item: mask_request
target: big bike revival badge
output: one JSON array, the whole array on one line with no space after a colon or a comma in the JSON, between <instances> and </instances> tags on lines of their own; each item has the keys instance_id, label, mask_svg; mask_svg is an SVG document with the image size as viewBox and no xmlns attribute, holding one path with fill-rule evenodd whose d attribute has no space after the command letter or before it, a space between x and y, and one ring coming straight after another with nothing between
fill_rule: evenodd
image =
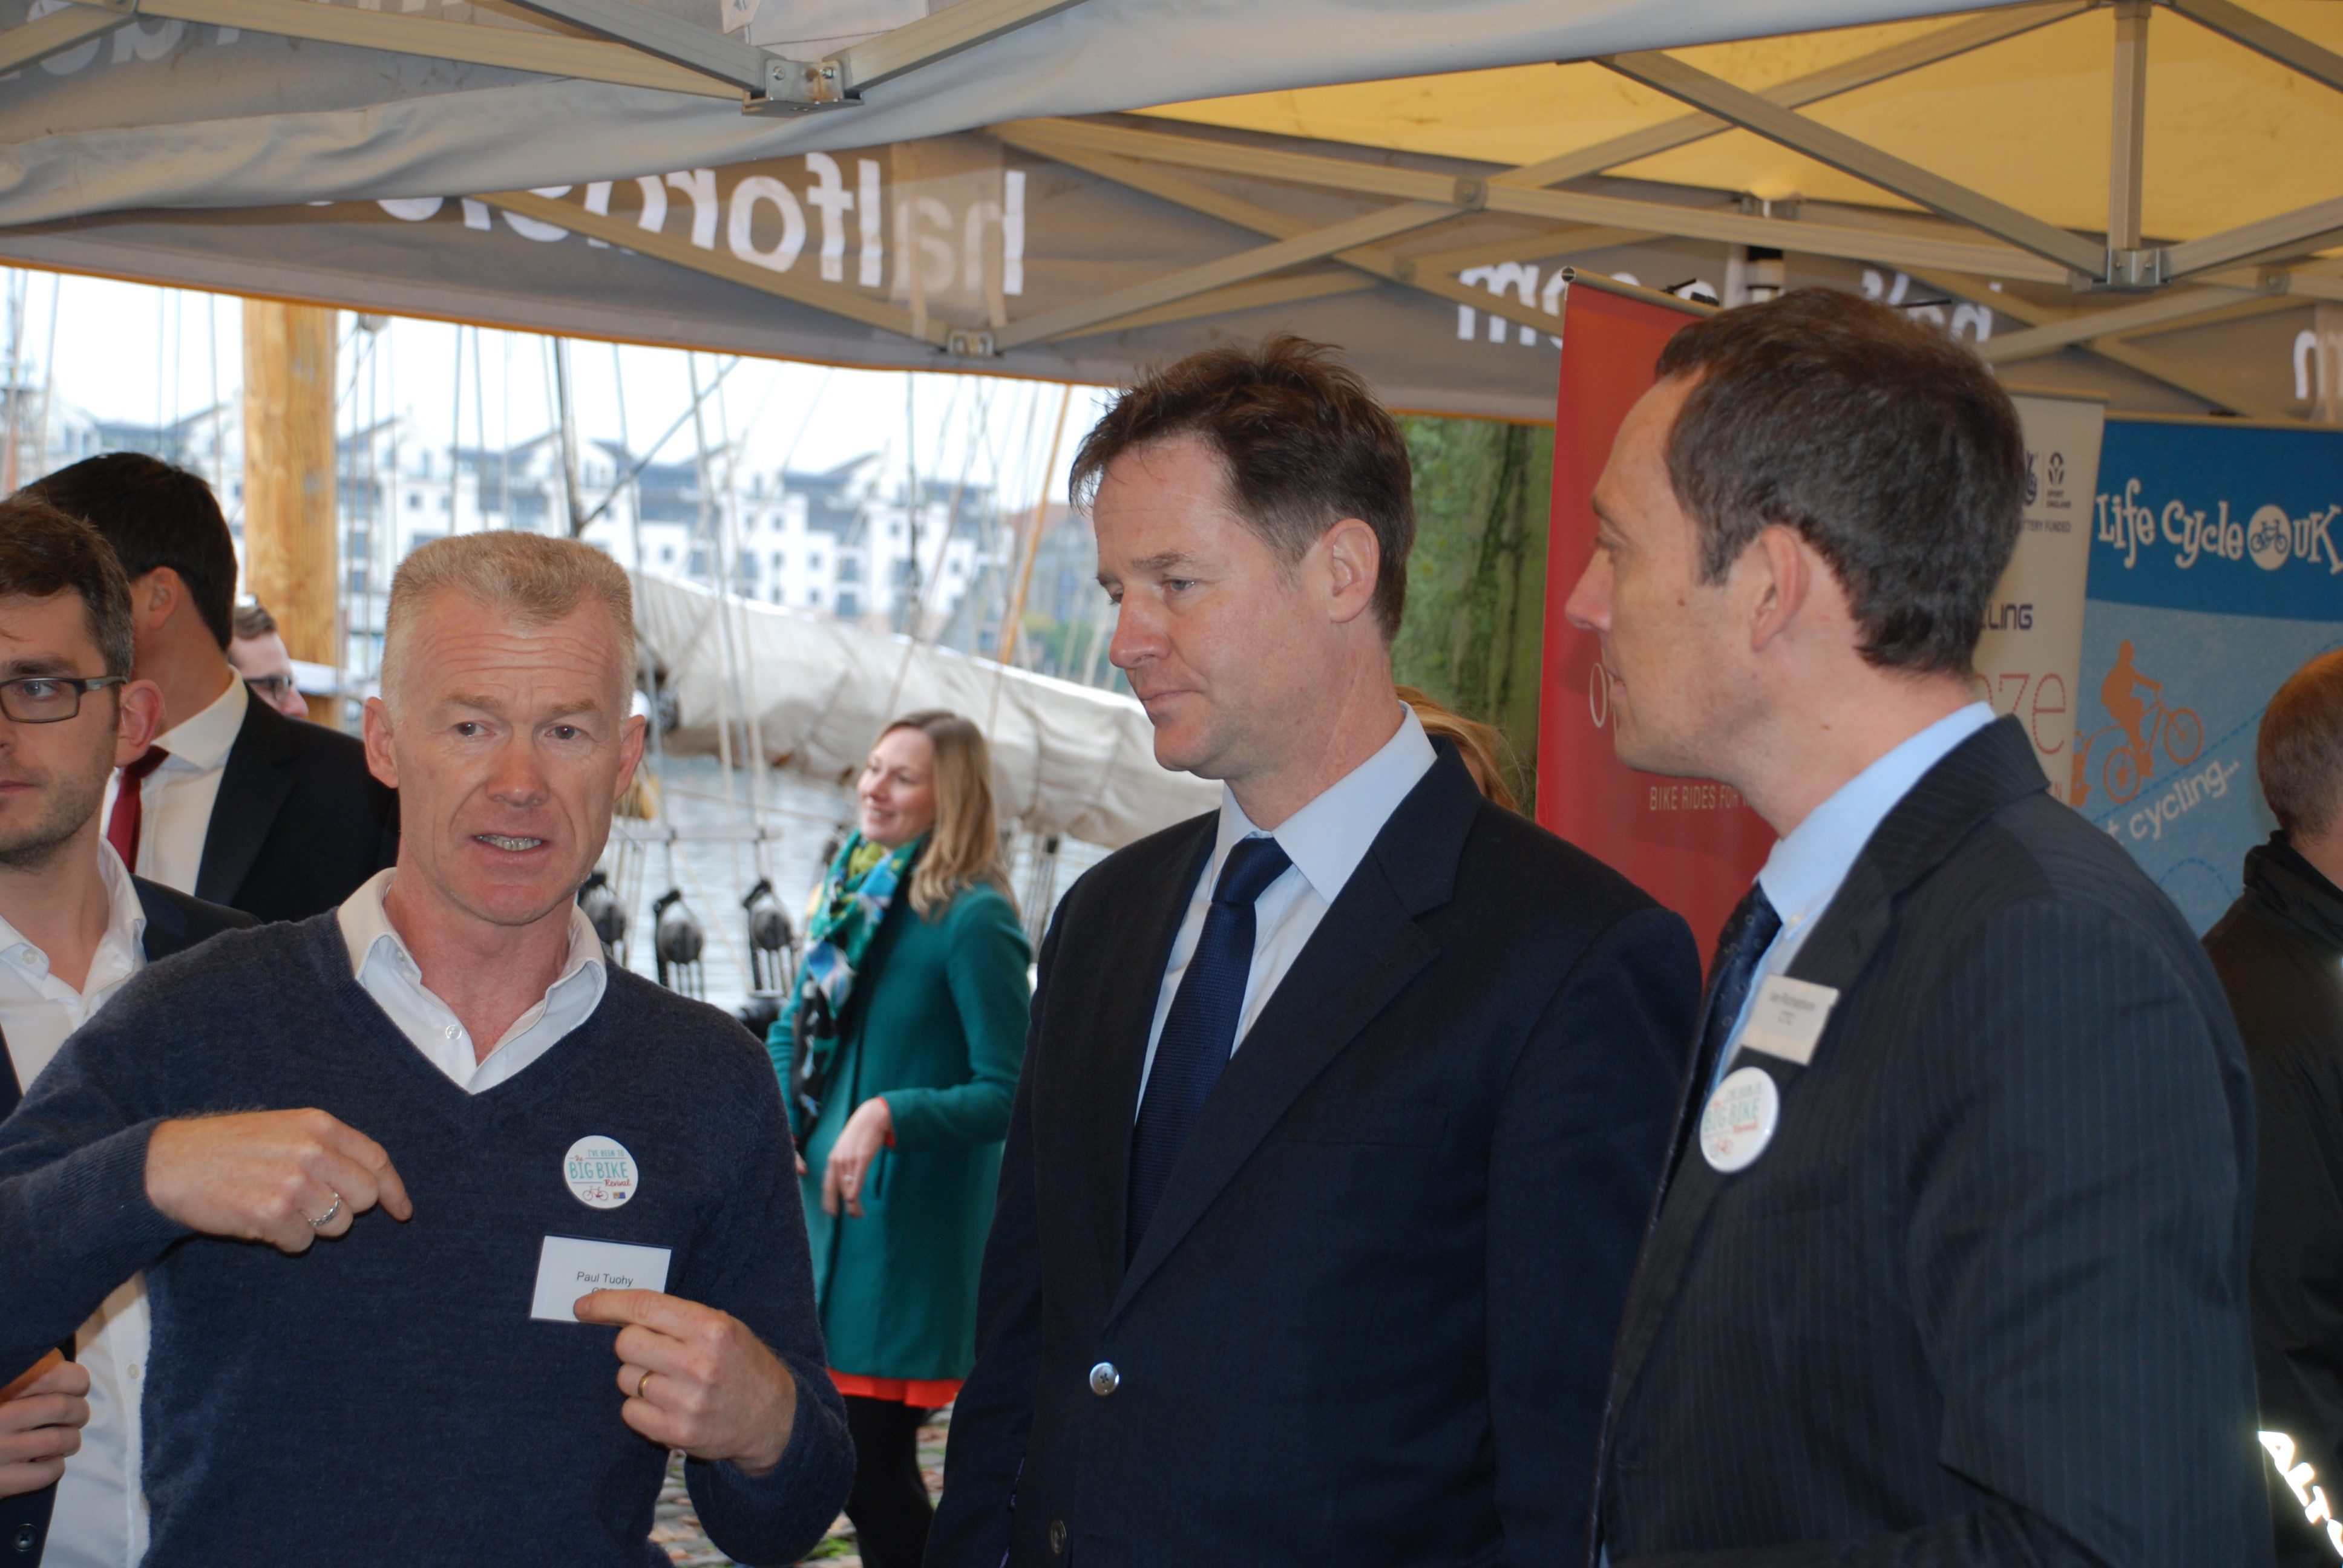
<instances>
[{"instance_id":1,"label":"big bike revival badge","mask_svg":"<svg viewBox=\"0 0 2343 1568\"><path fill-rule=\"evenodd\" d=\"M1780 1112L1780 1094L1771 1076L1762 1068L1746 1065L1726 1075L1710 1098L1702 1116L1699 1136L1704 1157L1712 1167L1722 1173L1738 1172L1755 1161L1770 1143Z\"/></svg>"},{"instance_id":2,"label":"big bike revival badge","mask_svg":"<svg viewBox=\"0 0 2343 1568\"><path fill-rule=\"evenodd\" d=\"M624 1205L634 1196L639 1186L639 1171L629 1151L614 1139L600 1135L590 1135L575 1141L563 1159L563 1176L568 1188L580 1202L596 1209L612 1209Z\"/></svg>"}]
</instances>

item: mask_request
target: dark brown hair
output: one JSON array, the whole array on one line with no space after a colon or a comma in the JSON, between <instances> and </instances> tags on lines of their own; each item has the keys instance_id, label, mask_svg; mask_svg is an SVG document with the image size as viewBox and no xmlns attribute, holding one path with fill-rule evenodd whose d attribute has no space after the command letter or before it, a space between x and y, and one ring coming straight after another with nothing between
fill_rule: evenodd
<instances>
[{"instance_id":1,"label":"dark brown hair","mask_svg":"<svg viewBox=\"0 0 2343 1568\"><path fill-rule=\"evenodd\" d=\"M192 604L223 651L233 637L231 611L237 573L232 537L210 486L198 476L145 454L116 451L91 457L45 477L25 488L67 514L90 523L112 548L126 580L134 582L160 567L174 569L185 586Z\"/></svg>"},{"instance_id":2,"label":"dark brown hair","mask_svg":"<svg viewBox=\"0 0 2343 1568\"><path fill-rule=\"evenodd\" d=\"M1279 333L1252 351L1232 347L1205 350L1149 373L1126 391L1083 439L1071 474L1077 503L1087 508L1109 465L1125 453L1192 433L1222 457L1238 512L1288 567L1299 561L1334 524L1346 518L1361 518L1376 535L1380 561L1373 608L1386 642L1401 625L1406 592L1406 565L1415 529L1409 457L1397 424L1331 347Z\"/></svg>"},{"instance_id":3,"label":"dark brown hair","mask_svg":"<svg viewBox=\"0 0 2343 1568\"><path fill-rule=\"evenodd\" d=\"M1967 673L1990 597L2019 537L2024 484L2024 443L2014 406L1983 363L1943 333L1884 306L1835 291L1809 288L1707 317L1678 331L1659 357L1658 375L1697 378L1669 435L1666 457L1674 491L1701 528L1704 575L1718 581L1762 528L1777 524L1793 528L1829 563L1847 594L1869 663L1916 672Z\"/></svg>"},{"instance_id":4,"label":"dark brown hair","mask_svg":"<svg viewBox=\"0 0 2343 1568\"><path fill-rule=\"evenodd\" d=\"M247 598L235 604L232 618L233 635L236 639L252 640L277 632L277 625L270 612L256 599Z\"/></svg>"},{"instance_id":5,"label":"dark brown hair","mask_svg":"<svg viewBox=\"0 0 2343 1568\"><path fill-rule=\"evenodd\" d=\"M2333 826L2343 798L2343 649L2316 657L2288 678L2273 697L2258 727L2256 763L2263 795L2280 828L2291 835L2320 836Z\"/></svg>"},{"instance_id":6,"label":"dark brown hair","mask_svg":"<svg viewBox=\"0 0 2343 1568\"><path fill-rule=\"evenodd\" d=\"M132 671L134 657L132 613L126 578L112 549L96 529L29 493L23 491L0 502L0 598L45 598L66 590L79 595L106 675L128 676Z\"/></svg>"}]
</instances>

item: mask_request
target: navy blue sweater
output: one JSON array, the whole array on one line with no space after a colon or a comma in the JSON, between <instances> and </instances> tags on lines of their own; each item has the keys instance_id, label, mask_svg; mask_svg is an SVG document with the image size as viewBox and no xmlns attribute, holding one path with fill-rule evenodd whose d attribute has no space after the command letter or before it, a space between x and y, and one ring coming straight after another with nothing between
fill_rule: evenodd
<instances>
[{"instance_id":1,"label":"navy blue sweater","mask_svg":"<svg viewBox=\"0 0 2343 1568\"><path fill-rule=\"evenodd\" d=\"M145 1485L153 1511L149 1564L458 1563L664 1565L649 1536L666 1453L622 1423L614 1329L530 1319L541 1239L553 1234L672 1249L667 1292L742 1319L796 1373L797 1426L779 1465L755 1480L725 1464L687 1466L691 1495L714 1543L749 1563L791 1563L822 1535L848 1492L853 1459L814 1312L802 1211L770 1064L734 1020L616 969L592 1017L517 1077L474 1096L418 1053L355 981L334 913L230 934L148 968L66 1046L0 1131L0 1367L29 1365L136 1270L147 1269L155 1329L145 1400ZM154 1210L144 1192L145 1149L157 1121L199 1112L320 1108L381 1142L403 1177L416 1212L404 1225L376 1210L297 1258L260 1244L194 1235ZM635 1156L639 1189L621 1207L591 1209L564 1181L563 1155L588 1135L617 1140Z\"/></svg>"}]
</instances>

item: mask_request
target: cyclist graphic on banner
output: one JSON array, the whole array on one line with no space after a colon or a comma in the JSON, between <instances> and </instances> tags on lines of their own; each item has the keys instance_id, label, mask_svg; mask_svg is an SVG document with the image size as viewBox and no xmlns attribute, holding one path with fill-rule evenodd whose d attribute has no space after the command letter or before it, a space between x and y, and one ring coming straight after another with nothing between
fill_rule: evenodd
<instances>
[{"instance_id":1,"label":"cyclist graphic on banner","mask_svg":"<svg viewBox=\"0 0 2343 1568\"><path fill-rule=\"evenodd\" d=\"M2126 638L2100 688L2100 699L2123 733L2123 742L2104 754L2102 782L2111 803L2126 803L2137 794L2142 782L2155 775L2155 752L2158 740L2174 764L2184 765L2195 760L2203 744L2203 727L2198 715L2190 709L2167 708L2162 699L2163 685L2138 671L2133 642ZM2080 808L2089 794L2085 770L2092 749L2106 729L2084 742L2076 754L2073 803ZM2146 699L2136 693L2145 689Z\"/></svg>"}]
</instances>

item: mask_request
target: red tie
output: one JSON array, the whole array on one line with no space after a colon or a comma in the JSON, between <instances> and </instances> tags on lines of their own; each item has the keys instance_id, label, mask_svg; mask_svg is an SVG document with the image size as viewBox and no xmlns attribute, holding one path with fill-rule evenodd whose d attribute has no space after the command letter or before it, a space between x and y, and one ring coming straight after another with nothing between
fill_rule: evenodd
<instances>
[{"instance_id":1,"label":"red tie","mask_svg":"<svg viewBox=\"0 0 2343 1568\"><path fill-rule=\"evenodd\" d=\"M152 747L123 769L120 784L106 829L106 837L128 869L136 871L143 813L142 781L170 756L160 747Z\"/></svg>"}]
</instances>

